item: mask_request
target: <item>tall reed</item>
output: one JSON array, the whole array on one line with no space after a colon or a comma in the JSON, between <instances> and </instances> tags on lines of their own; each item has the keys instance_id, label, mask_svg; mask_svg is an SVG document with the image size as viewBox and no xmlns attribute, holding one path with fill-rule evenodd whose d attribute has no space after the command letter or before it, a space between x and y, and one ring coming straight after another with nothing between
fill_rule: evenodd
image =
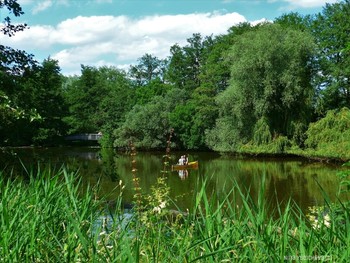
<instances>
[{"instance_id":1,"label":"tall reed","mask_svg":"<svg viewBox=\"0 0 350 263\"><path fill-rule=\"evenodd\" d=\"M5 179L7 175L0 173L0 189L1 193L0 220L1 224L0 229L1 234L0 243L0 257L2 262L45 262L49 261L66 262L71 262L90 258L94 249L96 249L94 242L95 238L91 227L99 213L97 203L93 199L89 188L83 195L76 173L69 173L63 169L54 173L49 169L42 170L38 169L35 175L29 171L29 180L24 180L20 178L12 179Z\"/></svg>"},{"instance_id":2,"label":"tall reed","mask_svg":"<svg viewBox=\"0 0 350 263\"><path fill-rule=\"evenodd\" d=\"M162 173L166 173L169 172L171 156L170 157L172 138L174 133L174 129L172 127L169 132L169 136L167 140L166 152L164 156L163 157L163 168Z\"/></svg>"},{"instance_id":3,"label":"tall reed","mask_svg":"<svg viewBox=\"0 0 350 263\"><path fill-rule=\"evenodd\" d=\"M262 181L257 200L253 200L247 191L235 183L231 190L222 198L212 193L207 193L207 181L199 176L193 208L187 214L169 210L167 206L169 190L163 176L154 187L150 195L144 196L139 212L127 218L122 215L122 207L117 207L107 226L101 218L101 201L93 199L91 191L81 191L78 174L68 172L63 169L56 173L46 170L30 176L28 181L18 179L6 181L4 173L0 177L1 202L0 207L0 257L2 262L255 262L314 261L345 262L349 258L350 232L350 225L348 204L339 201L337 205L327 206L329 221L319 220L317 226L291 201L282 209L275 210L277 217L272 217L269 212L269 202L266 198L264 179ZM316 214L321 220L325 214Z\"/></svg>"}]
</instances>

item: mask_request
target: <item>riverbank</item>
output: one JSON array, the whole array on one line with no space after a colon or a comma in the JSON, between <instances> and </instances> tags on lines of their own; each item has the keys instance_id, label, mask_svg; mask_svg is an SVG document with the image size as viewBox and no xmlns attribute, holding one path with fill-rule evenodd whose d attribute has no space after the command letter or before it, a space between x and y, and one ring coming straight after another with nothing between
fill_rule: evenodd
<instances>
[{"instance_id":1,"label":"riverbank","mask_svg":"<svg viewBox=\"0 0 350 263\"><path fill-rule=\"evenodd\" d=\"M122 206L122 196L117 197L113 210L106 210L104 198L95 199L96 188L89 188L83 192L80 187L79 174L62 170L56 172L48 170L29 175L29 179L23 180L19 178L13 179L5 174L1 174L0 185L2 200L0 208L0 217L2 237L0 241L0 256L4 262L16 262L48 261L53 260L59 262L151 262L219 262L223 261L278 262L286 260L306 260L342 262L349 257L348 245L350 241L350 215L347 203L332 204L328 208L314 209L310 215L303 214L299 208L291 202L283 209L276 209L278 216L274 219L267 213L269 204L264 197L265 185L261 184L257 201L253 201L251 197L245 194L237 184L229 190L224 198L208 197L205 190L205 184L196 190L195 201L192 208L169 219L169 204L175 201L168 198L169 189L163 177L159 177L150 194L142 195L142 189L136 189L132 214L126 223ZM242 198L242 202L236 204L234 196ZM123 188L122 182L118 185Z\"/></svg>"},{"instance_id":2,"label":"riverbank","mask_svg":"<svg viewBox=\"0 0 350 263\"><path fill-rule=\"evenodd\" d=\"M239 148L236 153L230 153L233 154L239 154L248 156L267 157L297 157L319 162L332 163L341 164L346 162L350 160L350 152L347 152L347 145L339 145L339 147L329 146L322 148L317 148L313 149L309 148L302 149L294 145L286 139L285 143L282 145L278 145L278 142L273 141L269 144L261 145L247 144L240 147Z\"/></svg>"},{"instance_id":3,"label":"riverbank","mask_svg":"<svg viewBox=\"0 0 350 263\"><path fill-rule=\"evenodd\" d=\"M343 164L350 160L350 155L348 156L345 154L341 155L337 154L325 154L324 151L303 150L298 148L289 148L282 151L276 151L272 149L266 149L266 147L263 147L247 145L239 149L241 150L234 152L228 152L208 151L219 156L223 155L236 156L240 156L264 158L268 157L275 158L301 158L307 160L318 162L327 163L331 163L339 165ZM72 145L58 146L52 146L48 147L44 146L32 146L0 147L0 151L5 154L6 153L10 155L16 154L16 149L36 149L59 148L72 148L83 147L103 149L98 145L90 145L70 144ZM193 152L190 150L176 150L175 153L178 152L182 153L186 152L190 154ZM122 153L125 153L125 149L123 150L118 150L112 147L111 146L110 150ZM139 152L150 152L145 150L139 149ZM158 149L154 152L163 152Z\"/></svg>"},{"instance_id":4,"label":"riverbank","mask_svg":"<svg viewBox=\"0 0 350 263\"><path fill-rule=\"evenodd\" d=\"M239 155L248 157L265 158L288 158L292 159L295 158L307 160L313 162L317 162L341 165L349 161L349 158L342 156L344 157L338 157L322 155L322 154L318 155L316 151L316 153L311 151L307 152L302 150L292 150L282 153L276 153L269 151L266 152L262 151L247 151L235 153L221 153L223 154L234 155L232 156Z\"/></svg>"}]
</instances>

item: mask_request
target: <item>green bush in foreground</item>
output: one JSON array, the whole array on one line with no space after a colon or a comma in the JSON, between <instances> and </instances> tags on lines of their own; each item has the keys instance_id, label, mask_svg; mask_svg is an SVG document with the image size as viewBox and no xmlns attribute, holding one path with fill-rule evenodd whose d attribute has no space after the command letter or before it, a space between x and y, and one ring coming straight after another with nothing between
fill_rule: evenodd
<instances>
[{"instance_id":1,"label":"green bush in foreground","mask_svg":"<svg viewBox=\"0 0 350 263\"><path fill-rule=\"evenodd\" d=\"M0 180L1 201L0 210L0 258L2 262L226 262L281 262L286 260L303 261L301 260L318 261L343 262L349 258L350 230L349 210L346 204L329 205L326 210L306 216L294 205L289 203L283 211L278 209L272 218L264 193L265 187L262 181L258 200L253 200L237 185L222 199L207 196L205 189L205 181L201 188L197 190L194 206L190 211L182 212L169 209L168 189L164 178L160 177L149 196L136 195L138 207L135 207L130 217L126 217L120 206L120 199L114 212L104 213L100 209L102 202L94 200L90 190L80 193L81 185L76 180L77 175L63 170L53 176L48 170L31 177L30 181L6 180L3 173ZM349 175L342 173L342 178L345 183Z\"/></svg>"}]
</instances>

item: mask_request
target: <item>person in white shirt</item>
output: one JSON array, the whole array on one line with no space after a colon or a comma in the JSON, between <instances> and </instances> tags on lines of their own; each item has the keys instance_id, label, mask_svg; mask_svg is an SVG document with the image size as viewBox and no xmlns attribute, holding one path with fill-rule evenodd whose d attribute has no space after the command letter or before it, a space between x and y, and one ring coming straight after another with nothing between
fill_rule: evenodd
<instances>
[{"instance_id":1,"label":"person in white shirt","mask_svg":"<svg viewBox=\"0 0 350 263\"><path fill-rule=\"evenodd\" d=\"M179 165L184 165L185 160L184 156L181 156L181 157L178 162Z\"/></svg>"}]
</instances>

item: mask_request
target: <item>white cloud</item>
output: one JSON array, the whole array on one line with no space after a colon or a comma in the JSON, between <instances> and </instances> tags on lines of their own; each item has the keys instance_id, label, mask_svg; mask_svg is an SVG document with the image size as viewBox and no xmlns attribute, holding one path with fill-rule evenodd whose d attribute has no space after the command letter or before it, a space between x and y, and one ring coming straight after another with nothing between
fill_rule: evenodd
<instances>
[{"instance_id":1,"label":"white cloud","mask_svg":"<svg viewBox=\"0 0 350 263\"><path fill-rule=\"evenodd\" d=\"M31 13L34 14L34 15L46 10L51 7L55 5L58 6L64 6L68 7L70 4L72 0L17 0L17 1L23 9L27 9L27 6L31 6Z\"/></svg>"},{"instance_id":2,"label":"white cloud","mask_svg":"<svg viewBox=\"0 0 350 263\"><path fill-rule=\"evenodd\" d=\"M298 8L310 8L321 7L325 5L327 3L334 3L338 1L339 0L282 0L289 3L289 8L293 9Z\"/></svg>"},{"instance_id":3,"label":"white cloud","mask_svg":"<svg viewBox=\"0 0 350 263\"><path fill-rule=\"evenodd\" d=\"M203 37L213 34L224 34L231 26L247 20L237 13L226 13L214 12L212 13L204 13L181 15L162 15L149 16L136 19L125 16L94 16L86 17L80 16L65 20L55 26L32 25L30 29L17 33L15 37L6 39L4 44L33 53L38 60L42 60L50 56L59 61L63 74L78 74L81 64L95 66L99 66L103 63L122 67L135 62L146 53L152 54L160 58L168 57L170 47L175 44L185 45L187 38L191 37L193 33L201 33ZM38 54L42 55L39 59Z\"/></svg>"},{"instance_id":4,"label":"white cloud","mask_svg":"<svg viewBox=\"0 0 350 263\"><path fill-rule=\"evenodd\" d=\"M34 14L36 14L45 10L51 7L53 4L52 0L44 0L46 1L38 2L36 5L33 9L32 12Z\"/></svg>"},{"instance_id":5,"label":"white cloud","mask_svg":"<svg viewBox=\"0 0 350 263\"><path fill-rule=\"evenodd\" d=\"M264 18L262 19L250 22L251 24L251 25L255 26L259 24L271 22L270 23L273 21L269 20L268 20Z\"/></svg>"},{"instance_id":6,"label":"white cloud","mask_svg":"<svg viewBox=\"0 0 350 263\"><path fill-rule=\"evenodd\" d=\"M111 3L114 1L112 0L95 0L95 2L99 4L102 3Z\"/></svg>"},{"instance_id":7,"label":"white cloud","mask_svg":"<svg viewBox=\"0 0 350 263\"><path fill-rule=\"evenodd\" d=\"M19 6L29 5L33 3L33 0L17 0L17 2L21 5Z\"/></svg>"},{"instance_id":8,"label":"white cloud","mask_svg":"<svg viewBox=\"0 0 350 263\"><path fill-rule=\"evenodd\" d=\"M57 4L63 6L69 6L70 4L69 5L69 0L57 0Z\"/></svg>"},{"instance_id":9,"label":"white cloud","mask_svg":"<svg viewBox=\"0 0 350 263\"><path fill-rule=\"evenodd\" d=\"M303 8L312 8L321 7L325 5L327 3L334 3L340 1L338 0L246 0L246 2L265 3L263 2L272 3L276 3L280 2L281 3L286 2L290 5L288 5L288 9ZM244 1L236 0L222 0L222 3L226 4L231 3L243 2Z\"/></svg>"}]
</instances>

